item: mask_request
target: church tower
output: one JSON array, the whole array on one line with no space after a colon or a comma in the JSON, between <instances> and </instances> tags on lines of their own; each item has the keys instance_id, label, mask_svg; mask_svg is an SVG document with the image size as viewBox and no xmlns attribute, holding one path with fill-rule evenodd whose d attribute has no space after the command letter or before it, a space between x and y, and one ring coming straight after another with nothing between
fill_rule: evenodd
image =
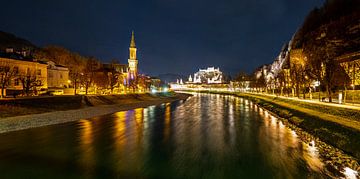
<instances>
[{"instance_id":1,"label":"church tower","mask_svg":"<svg viewBox=\"0 0 360 179\"><path fill-rule=\"evenodd\" d=\"M129 74L130 79L135 79L137 77L138 71L137 67L138 65L138 61L136 57L136 53L137 49L135 43L134 31L132 31L131 42L130 41L129 54L128 64L129 66Z\"/></svg>"}]
</instances>

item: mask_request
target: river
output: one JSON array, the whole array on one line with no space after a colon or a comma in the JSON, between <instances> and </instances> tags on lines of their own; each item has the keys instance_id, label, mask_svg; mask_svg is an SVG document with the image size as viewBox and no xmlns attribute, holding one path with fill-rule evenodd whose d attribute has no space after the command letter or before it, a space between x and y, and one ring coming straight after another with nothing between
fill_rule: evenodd
<instances>
[{"instance_id":1,"label":"river","mask_svg":"<svg viewBox=\"0 0 360 179\"><path fill-rule=\"evenodd\" d=\"M231 96L211 94L196 94L185 101L181 101L131 110L118 112L113 114L67 123L7 133L0 135L0 178L77 178L81 177L90 178L132 178L136 177L145 178L324 178L323 165L318 156L316 148L302 143L294 131L290 130L278 119L246 99Z\"/></svg>"}]
</instances>

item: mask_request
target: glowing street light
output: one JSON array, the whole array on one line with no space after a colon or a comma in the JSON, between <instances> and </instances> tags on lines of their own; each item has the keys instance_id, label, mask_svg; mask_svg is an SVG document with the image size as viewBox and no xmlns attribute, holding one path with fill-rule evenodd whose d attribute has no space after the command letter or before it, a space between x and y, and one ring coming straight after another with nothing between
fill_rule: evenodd
<instances>
[{"instance_id":1,"label":"glowing street light","mask_svg":"<svg viewBox=\"0 0 360 179\"><path fill-rule=\"evenodd\" d=\"M163 90L163 92L168 92L169 89L166 87L164 87Z\"/></svg>"},{"instance_id":2,"label":"glowing street light","mask_svg":"<svg viewBox=\"0 0 360 179\"><path fill-rule=\"evenodd\" d=\"M355 85L353 84L351 84L351 86L353 89L354 91Z\"/></svg>"},{"instance_id":3,"label":"glowing street light","mask_svg":"<svg viewBox=\"0 0 360 179\"><path fill-rule=\"evenodd\" d=\"M316 88L319 87L318 89L319 89L319 101L321 101L320 98L320 86L319 88L320 85L320 81L316 81L314 82L315 90L316 92Z\"/></svg>"}]
</instances>

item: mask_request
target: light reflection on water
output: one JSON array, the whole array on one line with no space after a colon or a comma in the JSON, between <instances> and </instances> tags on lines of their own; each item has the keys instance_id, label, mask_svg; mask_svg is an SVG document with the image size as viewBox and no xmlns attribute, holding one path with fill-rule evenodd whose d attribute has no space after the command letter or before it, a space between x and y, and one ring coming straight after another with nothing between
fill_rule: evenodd
<instances>
[{"instance_id":1,"label":"light reflection on water","mask_svg":"<svg viewBox=\"0 0 360 179\"><path fill-rule=\"evenodd\" d=\"M93 138L93 126L92 122L88 120L80 120L79 122L81 126L80 139L80 143L79 147L82 152L80 153L79 160L80 166L83 166L84 174L87 177L91 175L91 171L94 166L95 161L94 158Z\"/></svg>"},{"instance_id":2,"label":"light reflection on water","mask_svg":"<svg viewBox=\"0 0 360 179\"><path fill-rule=\"evenodd\" d=\"M114 114L61 125L57 125L0 135L0 150L4 152L0 156L0 172L13 176L20 172L27 176L38 177L48 172L50 176L54 175L66 177L145 177L208 178L321 178L323 165L319 159L316 148L303 144L294 132L288 128L279 120L266 111L245 99L229 96L202 94L196 94L185 102L172 103L120 112ZM43 166L41 162L35 159L42 159L51 157L51 155L44 156L40 151L46 150L50 153L60 153L61 162L54 158L57 167ZM58 168L65 168L67 172L58 171ZM26 168L19 163L23 162L27 163ZM31 160L27 160L30 156Z\"/></svg>"}]
</instances>

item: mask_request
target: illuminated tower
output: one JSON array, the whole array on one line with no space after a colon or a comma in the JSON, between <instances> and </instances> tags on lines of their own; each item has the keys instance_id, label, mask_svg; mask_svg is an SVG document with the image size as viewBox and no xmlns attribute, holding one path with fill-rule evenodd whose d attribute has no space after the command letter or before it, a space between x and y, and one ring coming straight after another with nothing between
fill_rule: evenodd
<instances>
[{"instance_id":1,"label":"illuminated tower","mask_svg":"<svg viewBox=\"0 0 360 179\"><path fill-rule=\"evenodd\" d=\"M132 33L130 45L129 52L129 57L128 61L129 67L129 74L130 79L135 79L137 77L138 69L137 70L138 61L136 57L136 53L137 49L136 49L134 33L133 31Z\"/></svg>"}]
</instances>

